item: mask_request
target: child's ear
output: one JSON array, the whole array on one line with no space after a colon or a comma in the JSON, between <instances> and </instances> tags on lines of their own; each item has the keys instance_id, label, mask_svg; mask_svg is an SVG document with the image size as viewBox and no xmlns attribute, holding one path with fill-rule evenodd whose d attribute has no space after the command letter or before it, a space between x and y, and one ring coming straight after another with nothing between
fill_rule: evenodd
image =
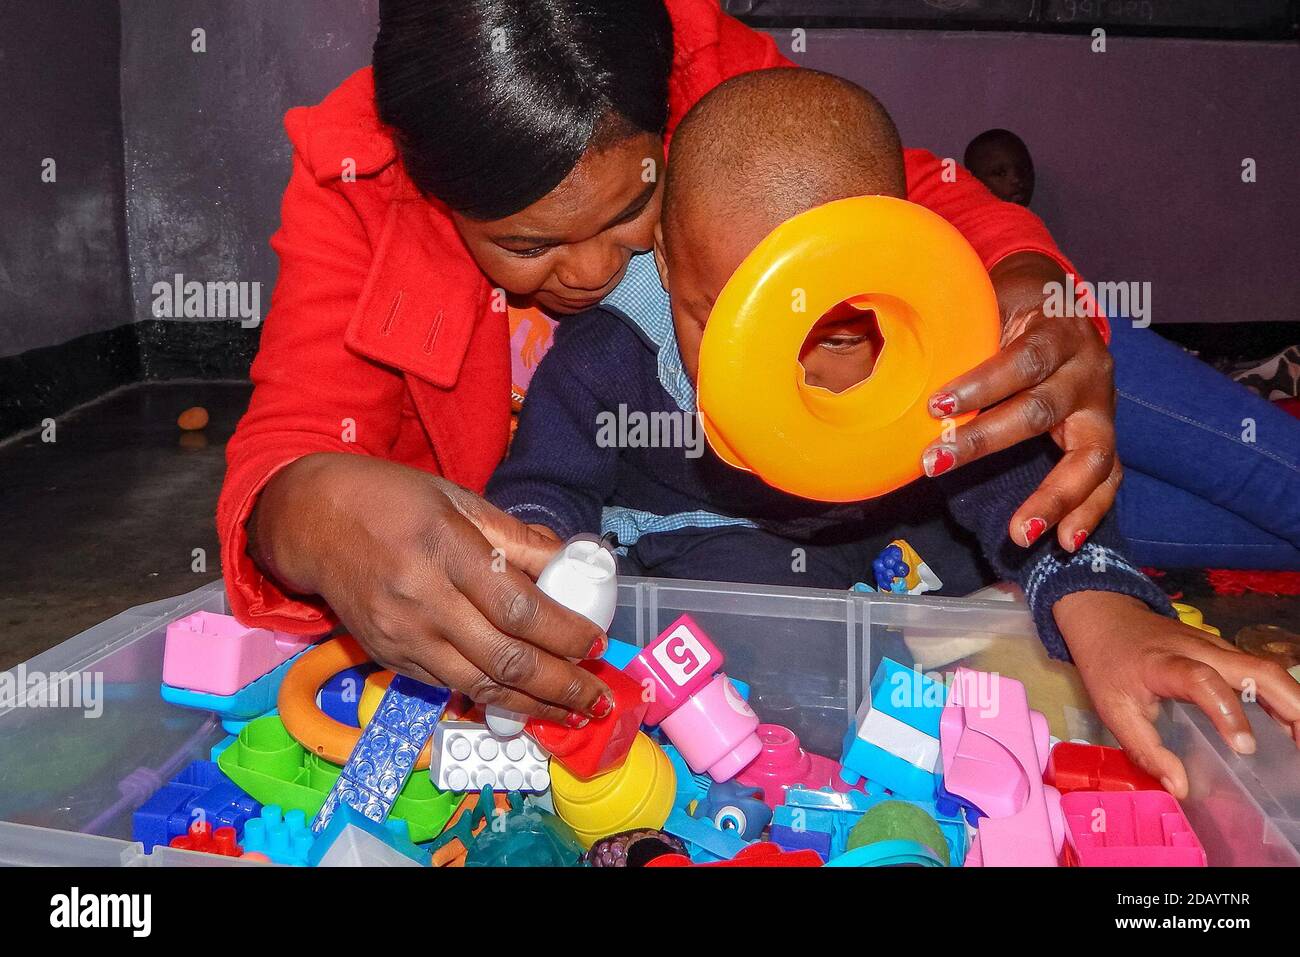
<instances>
[{"instance_id":1,"label":"child's ear","mask_svg":"<svg viewBox=\"0 0 1300 957\"><path fill-rule=\"evenodd\" d=\"M653 250L656 267L663 287L665 291L670 291L669 278L669 273L666 260L662 221L656 223L654 230L654 245Z\"/></svg>"}]
</instances>

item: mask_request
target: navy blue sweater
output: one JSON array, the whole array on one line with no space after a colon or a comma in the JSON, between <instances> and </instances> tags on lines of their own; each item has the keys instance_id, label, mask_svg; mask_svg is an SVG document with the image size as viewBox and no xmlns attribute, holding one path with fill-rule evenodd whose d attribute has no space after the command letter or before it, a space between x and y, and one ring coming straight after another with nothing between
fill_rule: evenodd
<instances>
[{"instance_id":1,"label":"navy blue sweater","mask_svg":"<svg viewBox=\"0 0 1300 957\"><path fill-rule=\"evenodd\" d=\"M1052 467L1058 453L1047 439L1026 443L935 479L918 481L893 493L861 503L831 504L802 499L773 489L749 473L728 466L709 450L693 413L684 411L662 383L660 347L642 326L608 305L560 322L554 343L533 376L509 455L488 483L487 499L524 522L546 525L564 539L578 531L615 530L625 546L641 537L691 534L692 530L736 523L812 547L867 541L872 555L895 537L907 538L944 582L944 594L963 594L997 577L1018 582L1024 590L1048 653L1061 659L1069 655L1050 611L1054 603L1065 594L1085 590L1116 591L1139 598L1161 613L1174 614L1160 589L1125 559L1115 521L1108 516L1074 557L1057 548L1051 534L1029 549L1019 547L1006 535L1010 517ZM804 585L841 588L871 577L868 564L845 580L810 567ZM748 581L744 549L738 549L725 580ZM688 574L680 577L718 578L717 574Z\"/></svg>"}]
</instances>

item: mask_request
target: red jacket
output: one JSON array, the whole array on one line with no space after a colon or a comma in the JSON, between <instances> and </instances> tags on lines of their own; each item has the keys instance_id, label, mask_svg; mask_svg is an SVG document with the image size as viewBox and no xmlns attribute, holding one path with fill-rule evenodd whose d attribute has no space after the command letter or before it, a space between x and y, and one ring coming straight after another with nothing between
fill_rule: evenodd
<instances>
[{"instance_id":1,"label":"red jacket","mask_svg":"<svg viewBox=\"0 0 1300 957\"><path fill-rule=\"evenodd\" d=\"M282 264L251 375L255 388L249 407L227 449L228 469L216 512L224 575L234 616L247 623L302 634L324 631L336 621L322 601L291 599L258 570L246 553L245 523L261 489L278 470L307 453L344 452L377 456L438 474L479 493L507 448L511 388L507 315L489 309L489 285L460 240L444 209L421 198L399 163L392 138L376 117L370 68L354 73L318 105L288 110L284 124L294 148L292 174L282 202L282 223L271 242ZM666 0L674 30L669 132L700 97L720 82L742 72L788 64L771 39L722 14L716 0ZM1039 219L1025 209L998 201L963 169L945 183L941 163L926 151L906 150L908 197L950 220L990 266L1013 252L1032 250L1050 255L1069 269ZM349 160L355 163L355 179L342 177Z\"/></svg>"}]
</instances>

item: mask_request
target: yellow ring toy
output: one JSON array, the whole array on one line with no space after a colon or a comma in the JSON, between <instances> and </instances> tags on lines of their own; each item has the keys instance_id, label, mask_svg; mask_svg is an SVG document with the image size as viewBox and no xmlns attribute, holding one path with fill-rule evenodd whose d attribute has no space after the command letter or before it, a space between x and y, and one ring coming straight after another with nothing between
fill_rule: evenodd
<instances>
[{"instance_id":1,"label":"yellow ring toy","mask_svg":"<svg viewBox=\"0 0 1300 957\"><path fill-rule=\"evenodd\" d=\"M290 668L282 681L277 700L277 705L285 730L305 748L336 764L344 765L360 737L361 729L343 724L327 716L316 703L317 693L322 685L340 671L370 662L371 658L351 636L340 636L315 646L301 655ZM431 743L426 743L415 763L416 770L428 768L430 761Z\"/></svg>"},{"instance_id":2,"label":"yellow ring toy","mask_svg":"<svg viewBox=\"0 0 1300 957\"><path fill-rule=\"evenodd\" d=\"M874 196L835 201L800 214L775 229L745 259L719 294L704 332L699 357L698 405L706 436L715 452L731 465L754 472L768 485L805 498L834 502L855 501L886 494L921 476L921 452L941 434L942 423L929 415L926 402L939 387L997 353L1000 333L999 313L992 284L977 254L954 227L934 213L904 200ZM812 325L843 302L875 313L883 345L870 377L839 394L808 384L798 356Z\"/></svg>"}]
</instances>

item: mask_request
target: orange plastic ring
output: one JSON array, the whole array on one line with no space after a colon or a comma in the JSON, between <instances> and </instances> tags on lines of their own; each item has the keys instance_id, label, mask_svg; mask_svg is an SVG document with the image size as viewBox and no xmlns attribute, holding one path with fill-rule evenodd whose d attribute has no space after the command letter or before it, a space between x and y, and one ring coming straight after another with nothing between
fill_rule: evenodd
<instances>
[{"instance_id":1,"label":"orange plastic ring","mask_svg":"<svg viewBox=\"0 0 1300 957\"><path fill-rule=\"evenodd\" d=\"M921 454L941 433L943 424L928 413L927 400L940 387L996 353L1001 331L995 292L981 260L957 230L939 216L907 201L878 196L839 200L802 213L779 226L754 249L729 280L714 305L702 339L699 361L698 408L709 444L728 464L754 472L766 483L788 493L823 501L856 501L885 494L921 477ZM798 354L812 326L827 312L845 302L874 312L884 344L869 377L840 394L807 384Z\"/></svg>"},{"instance_id":2,"label":"orange plastic ring","mask_svg":"<svg viewBox=\"0 0 1300 957\"><path fill-rule=\"evenodd\" d=\"M316 703L317 692L324 683L343 670L370 662L371 658L351 636L341 636L319 644L303 653L288 670L280 687L277 704L281 719L288 733L305 748L336 764L345 764L360 737L361 729L343 724L327 716ZM415 765L416 770L427 768L430 762L431 744L427 742L419 755Z\"/></svg>"}]
</instances>

